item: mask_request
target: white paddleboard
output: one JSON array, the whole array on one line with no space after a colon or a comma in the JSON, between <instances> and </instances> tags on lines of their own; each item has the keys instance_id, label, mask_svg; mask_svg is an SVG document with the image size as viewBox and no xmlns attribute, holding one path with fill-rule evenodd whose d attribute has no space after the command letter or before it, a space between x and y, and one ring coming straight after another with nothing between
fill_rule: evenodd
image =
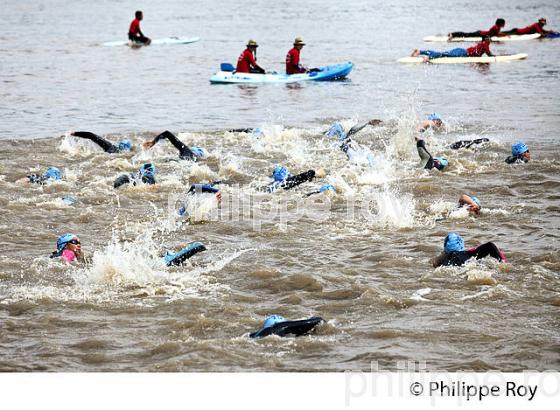
<instances>
[{"instance_id":1,"label":"white paddleboard","mask_svg":"<svg viewBox=\"0 0 560 410\"><path fill-rule=\"evenodd\" d=\"M168 37L166 38L156 39L152 41L150 45L166 45L187 44L196 42L200 40L198 37L187 38L185 37ZM143 44L130 41L114 41L102 43L103 46L110 46L108 47L117 46L126 46L124 45L135 47L144 46Z\"/></svg>"},{"instance_id":2,"label":"white paddleboard","mask_svg":"<svg viewBox=\"0 0 560 410\"><path fill-rule=\"evenodd\" d=\"M487 63L510 62L510 61L526 59L529 55L524 53L518 53L520 54L498 56L488 57L490 56L474 57L445 57L432 59L427 61L427 63L432 64L449 64L472 63ZM401 63L424 63L424 59L420 56L416 57L406 57L396 60Z\"/></svg>"},{"instance_id":3,"label":"white paddleboard","mask_svg":"<svg viewBox=\"0 0 560 410\"><path fill-rule=\"evenodd\" d=\"M483 39L480 37L460 37L452 38L450 41L447 36L427 36L423 38L423 42L479 42ZM531 40L536 39L542 37L537 32L536 34L514 35L505 36L501 37L491 37L491 40L497 42L522 41Z\"/></svg>"}]
</instances>

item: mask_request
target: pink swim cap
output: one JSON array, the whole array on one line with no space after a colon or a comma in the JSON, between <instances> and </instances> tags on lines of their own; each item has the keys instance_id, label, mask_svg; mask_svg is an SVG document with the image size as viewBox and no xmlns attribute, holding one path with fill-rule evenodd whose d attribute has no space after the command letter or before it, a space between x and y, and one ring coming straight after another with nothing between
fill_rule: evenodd
<instances>
[{"instance_id":1,"label":"pink swim cap","mask_svg":"<svg viewBox=\"0 0 560 410\"><path fill-rule=\"evenodd\" d=\"M62 258L68 262L73 262L76 258L76 256L74 252L68 249L64 249L61 254L61 258Z\"/></svg>"}]
</instances>

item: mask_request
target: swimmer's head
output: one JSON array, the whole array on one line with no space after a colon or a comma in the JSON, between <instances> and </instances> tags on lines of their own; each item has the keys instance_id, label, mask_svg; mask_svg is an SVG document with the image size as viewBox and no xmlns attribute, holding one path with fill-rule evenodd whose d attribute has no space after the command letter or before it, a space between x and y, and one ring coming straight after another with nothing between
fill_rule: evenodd
<instances>
[{"instance_id":1,"label":"swimmer's head","mask_svg":"<svg viewBox=\"0 0 560 410\"><path fill-rule=\"evenodd\" d=\"M121 151L131 151L132 147L132 146L131 142L127 139L124 139L120 141L118 145L118 149Z\"/></svg>"},{"instance_id":2,"label":"swimmer's head","mask_svg":"<svg viewBox=\"0 0 560 410\"><path fill-rule=\"evenodd\" d=\"M505 19L501 18L498 18L495 23L498 26L502 28L504 27L506 22L505 23Z\"/></svg>"},{"instance_id":3,"label":"swimmer's head","mask_svg":"<svg viewBox=\"0 0 560 410\"><path fill-rule=\"evenodd\" d=\"M287 321L285 318L279 315L269 315L265 320L263 324L263 328L266 328L274 326L273 325Z\"/></svg>"},{"instance_id":4,"label":"swimmer's head","mask_svg":"<svg viewBox=\"0 0 560 410\"><path fill-rule=\"evenodd\" d=\"M446 253L464 251L464 242L460 235L456 233L452 232L446 236L444 243L444 249Z\"/></svg>"},{"instance_id":5,"label":"swimmer's head","mask_svg":"<svg viewBox=\"0 0 560 410\"><path fill-rule=\"evenodd\" d=\"M541 27L547 24L547 22L546 18L541 18L543 17L539 18L538 23Z\"/></svg>"},{"instance_id":6,"label":"swimmer's head","mask_svg":"<svg viewBox=\"0 0 560 410\"><path fill-rule=\"evenodd\" d=\"M334 186L330 184L325 184L321 186L319 191L322 193L326 191L329 191L336 192L336 190Z\"/></svg>"},{"instance_id":7,"label":"swimmer's head","mask_svg":"<svg viewBox=\"0 0 560 410\"><path fill-rule=\"evenodd\" d=\"M264 133L262 129L257 127L252 130L252 135L256 137L260 137L264 135Z\"/></svg>"},{"instance_id":8,"label":"swimmer's head","mask_svg":"<svg viewBox=\"0 0 560 410\"><path fill-rule=\"evenodd\" d=\"M155 184L155 178L156 172L155 165L152 163L146 163L141 166L139 170L140 176L142 180L142 182L150 184Z\"/></svg>"},{"instance_id":9,"label":"swimmer's head","mask_svg":"<svg viewBox=\"0 0 560 410\"><path fill-rule=\"evenodd\" d=\"M61 178L61 174L60 170L56 167L49 167L45 172L43 175L43 178L47 179L56 180L60 180Z\"/></svg>"},{"instance_id":10,"label":"swimmer's head","mask_svg":"<svg viewBox=\"0 0 560 410\"><path fill-rule=\"evenodd\" d=\"M332 137L336 137L340 140L342 140L346 139L347 135L343 127L340 123L336 122L338 123L334 123L326 133L327 136Z\"/></svg>"},{"instance_id":11,"label":"swimmer's head","mask_svg":"<svg viewBox=\"0 0 560 410\"><path fill-rule=\"evenodd\" d=\"M518 142L512 145L512 155L515 156L521 155L527 152L529 152L529 149L527 145L522 142Z\"/></svg>"},{"instance_id":12,"label":"swimmer's head","mask_svg":"<svg viewBox=\"0 0 560 410\"><path fill-rule=\"evenodd\" d=\"M198 158L204 158L208 156L208 152L203 148L194 146L190 148L194 155Z\"/></svg>"},{"instance_id":13,"label":"swimmer's head","mask_svg":"<svg viewBox=\"0 0 560 410\"><path fill-rule=\"evenodd\" d=\"M442 157L434 157L433 160L437 169L441 171L442 170L446 168L449 164L448 160Z\"/></svg>"},{"instance_id":14,"label":"swimmer's head","mask_svg":"<svg viewBox=\"0 0 560 410\"><path fill-rule=\"evenodd\" d=\"M289 173L287 168L283 166L277 165L276 165L273 171L272 176L275 182L282 182L288 177Z\"/></svg>"},{"instance_id":15,"label":"swimmer's head","mask_svg":"<svg viewBox=\"0 0 560 410\"><path fill-rule=\"evenodd\" d=\"M428 120L434 122L436 126L440 126L444 123L440 114L433 112L435 113L431 113L428 117Z\"/></svg>"},{"instance_id":16,"label":"swimmer's head","mask_svg":"<svg viewBox=\"0 0 560 410\"><path fill-rule=\"evenodd\" d=\"M478 205L478 207L481 207L481 203L479 199L475 196L469 195L469 196L476 205Z\"/></svg>"},{"instance_id":17,"label":"swimmer's head","mask_svg":"<svg viewBox=\"0 0 560 410\"><path fill-rule=\"evenodd\" d=\"M57 251L52 254L56 257L60 256L64 250L68 248L75 253L78 254L81 252L81 246L79 238L75 234L67 233L62 235L57 238Z\"/></svg>"}]
</instances>

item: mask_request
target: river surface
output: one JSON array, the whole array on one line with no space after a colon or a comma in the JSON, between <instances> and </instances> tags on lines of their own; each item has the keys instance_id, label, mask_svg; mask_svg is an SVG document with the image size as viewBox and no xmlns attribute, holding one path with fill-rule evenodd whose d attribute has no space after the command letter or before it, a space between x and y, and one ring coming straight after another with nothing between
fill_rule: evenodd
<instances>
[{"instance_id":1,"label":"river surface","mask_svg":"<svg viewBox=\"0 0 560 410\"><path fill-rule=\"evenodd\" d=\"M560 29L560 3L513 0L507 4L466 1L391 1L307 1L297 7L289 1L188 2L68 1L25 2L6 0L1 12L0 65L0 371L335 371L403 368L408 361L422 362L430 371L560 370L560 143L559 138L560 40L541 40L491 45L495 54L529 53L528 60L489 65L401 65L395 61L417 48L448 49L448 44L423 44L422 36L490 27L498 16L507 19L506 28L525 26L544 15L552 28ZM356 65L346 81L262 86L212 85L207 81L222 61L234 63L249 38L259 41L258 60L266 69L279 70L295 36L304 36L303 64L315 66L351 61ZM453 268L432 268L430 259L440 253L447 232L460 232L468 248L492 240L507 254L507 266L488 259ZM294 320L319 315L326 320L309 337L249 339L248 335L272 312ZM348 162L335 141L322 135L334 120L347 127L374 118L383 119L382 126L364 128L353 139L374 157L373 164ZM144 10L143 32L150 37L199 36L200 42L181 46L103 47L102 42L124 39L136 6ZM420 170L414 140L416 124L434 111L444 115L445 130L424 134L430 151L450 160L446 172ZM324 167L328 175L292 190L272 193L262 191L275 164L284 164L294 173ZM177 152L164 140L147 152L138 146L167 128L188 144L204 147L210 156L195 163L177 160ZM66 231L79 234L87 263L70 265L49 258L58 236ZM137 148L131 153L107 154L91 143L68 136L71 130L89 130L116 142L125 135ZM158 184L112 189L113 179L150 161L156 164ZM181 267L166 268L161 257L167 250L178 250L196 240L208 247ZM16 180L55 165L63 171L63 180L42 186L21 184ZM211 195L185 196L191 183L222 180L222 203ZM512 143L520 139L530 145L531 162L521 165L504 164ZM475 194L482 202L483 210L477 218L455 208L460 194ZM449 142L485 137L491 141L468 149L450 150ZM226 131L236 127L262 127L264 136ZM327 182L338 191L305 197ZM184 204L190 216L179 217L176 210ZM68 194L77 200L70 206L61 200Z\"/></svg>"}]
</instances>

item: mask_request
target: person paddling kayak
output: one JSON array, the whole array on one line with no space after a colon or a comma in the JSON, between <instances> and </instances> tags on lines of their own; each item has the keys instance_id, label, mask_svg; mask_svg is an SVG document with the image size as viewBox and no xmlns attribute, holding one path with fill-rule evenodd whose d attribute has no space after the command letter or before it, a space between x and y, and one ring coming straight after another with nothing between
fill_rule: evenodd
<instances>
[{"instance_id":1,"label":"person paddling kayak","mask_svg":"<svg viewBox=\"0 0 560 410\"><path fill-rule=\"evenodd\" d=\"M486 35L482 37L482 41L478 43L474 46L466 49L464 48L457 48L447 51L442 52L431 50L423 50L415 49L411 55L413 57L423 56L424 61L445 57L480 57L484 54L490 56L494 56L491 52L489 47L490 41L490 36Z\"/></svg>"},{"instance_id":2,"label":"person paddling kayak","mask_svg":"<svg viewBox=\"0 0 560 410\"><path fill-rule=\"evenodd\" d=\"M141 45L148 45L151 43L151 39L145 36L142 32L140 28L140 23L143 19L143 12L139 10L135 12L135 19L131 22L128 35L130 41L136 44Z\"/></svg>"},{"instance_id":3,"label":"person paddling kayak","mask_svg":"<svg viewBox=\"0 0 560 410\"><path fill-rule=\"evenodd\" d=\"M487 35L491 37L500 36L506 35L506 33L501 31L507 22L502 18L498 18L495 23L490 29L486 30L482 30L471 32L452 32L448 34L448 41L458 37L462 38L469 37L481 37Z\"/></svg>"},{"instance_id":4,"label":"person paddling kayak","mask_svg":"<svg viewBox=\"0 0 560 410\"><path fill-rule=\"evenodd\" d=\"M256 60L256 52L258 45L255 40L249 40L247 44L246 48L240 55L237 62L236 72L242 73L265 74L265 70L257 64Z\"/></svg>"}]
</instances>

